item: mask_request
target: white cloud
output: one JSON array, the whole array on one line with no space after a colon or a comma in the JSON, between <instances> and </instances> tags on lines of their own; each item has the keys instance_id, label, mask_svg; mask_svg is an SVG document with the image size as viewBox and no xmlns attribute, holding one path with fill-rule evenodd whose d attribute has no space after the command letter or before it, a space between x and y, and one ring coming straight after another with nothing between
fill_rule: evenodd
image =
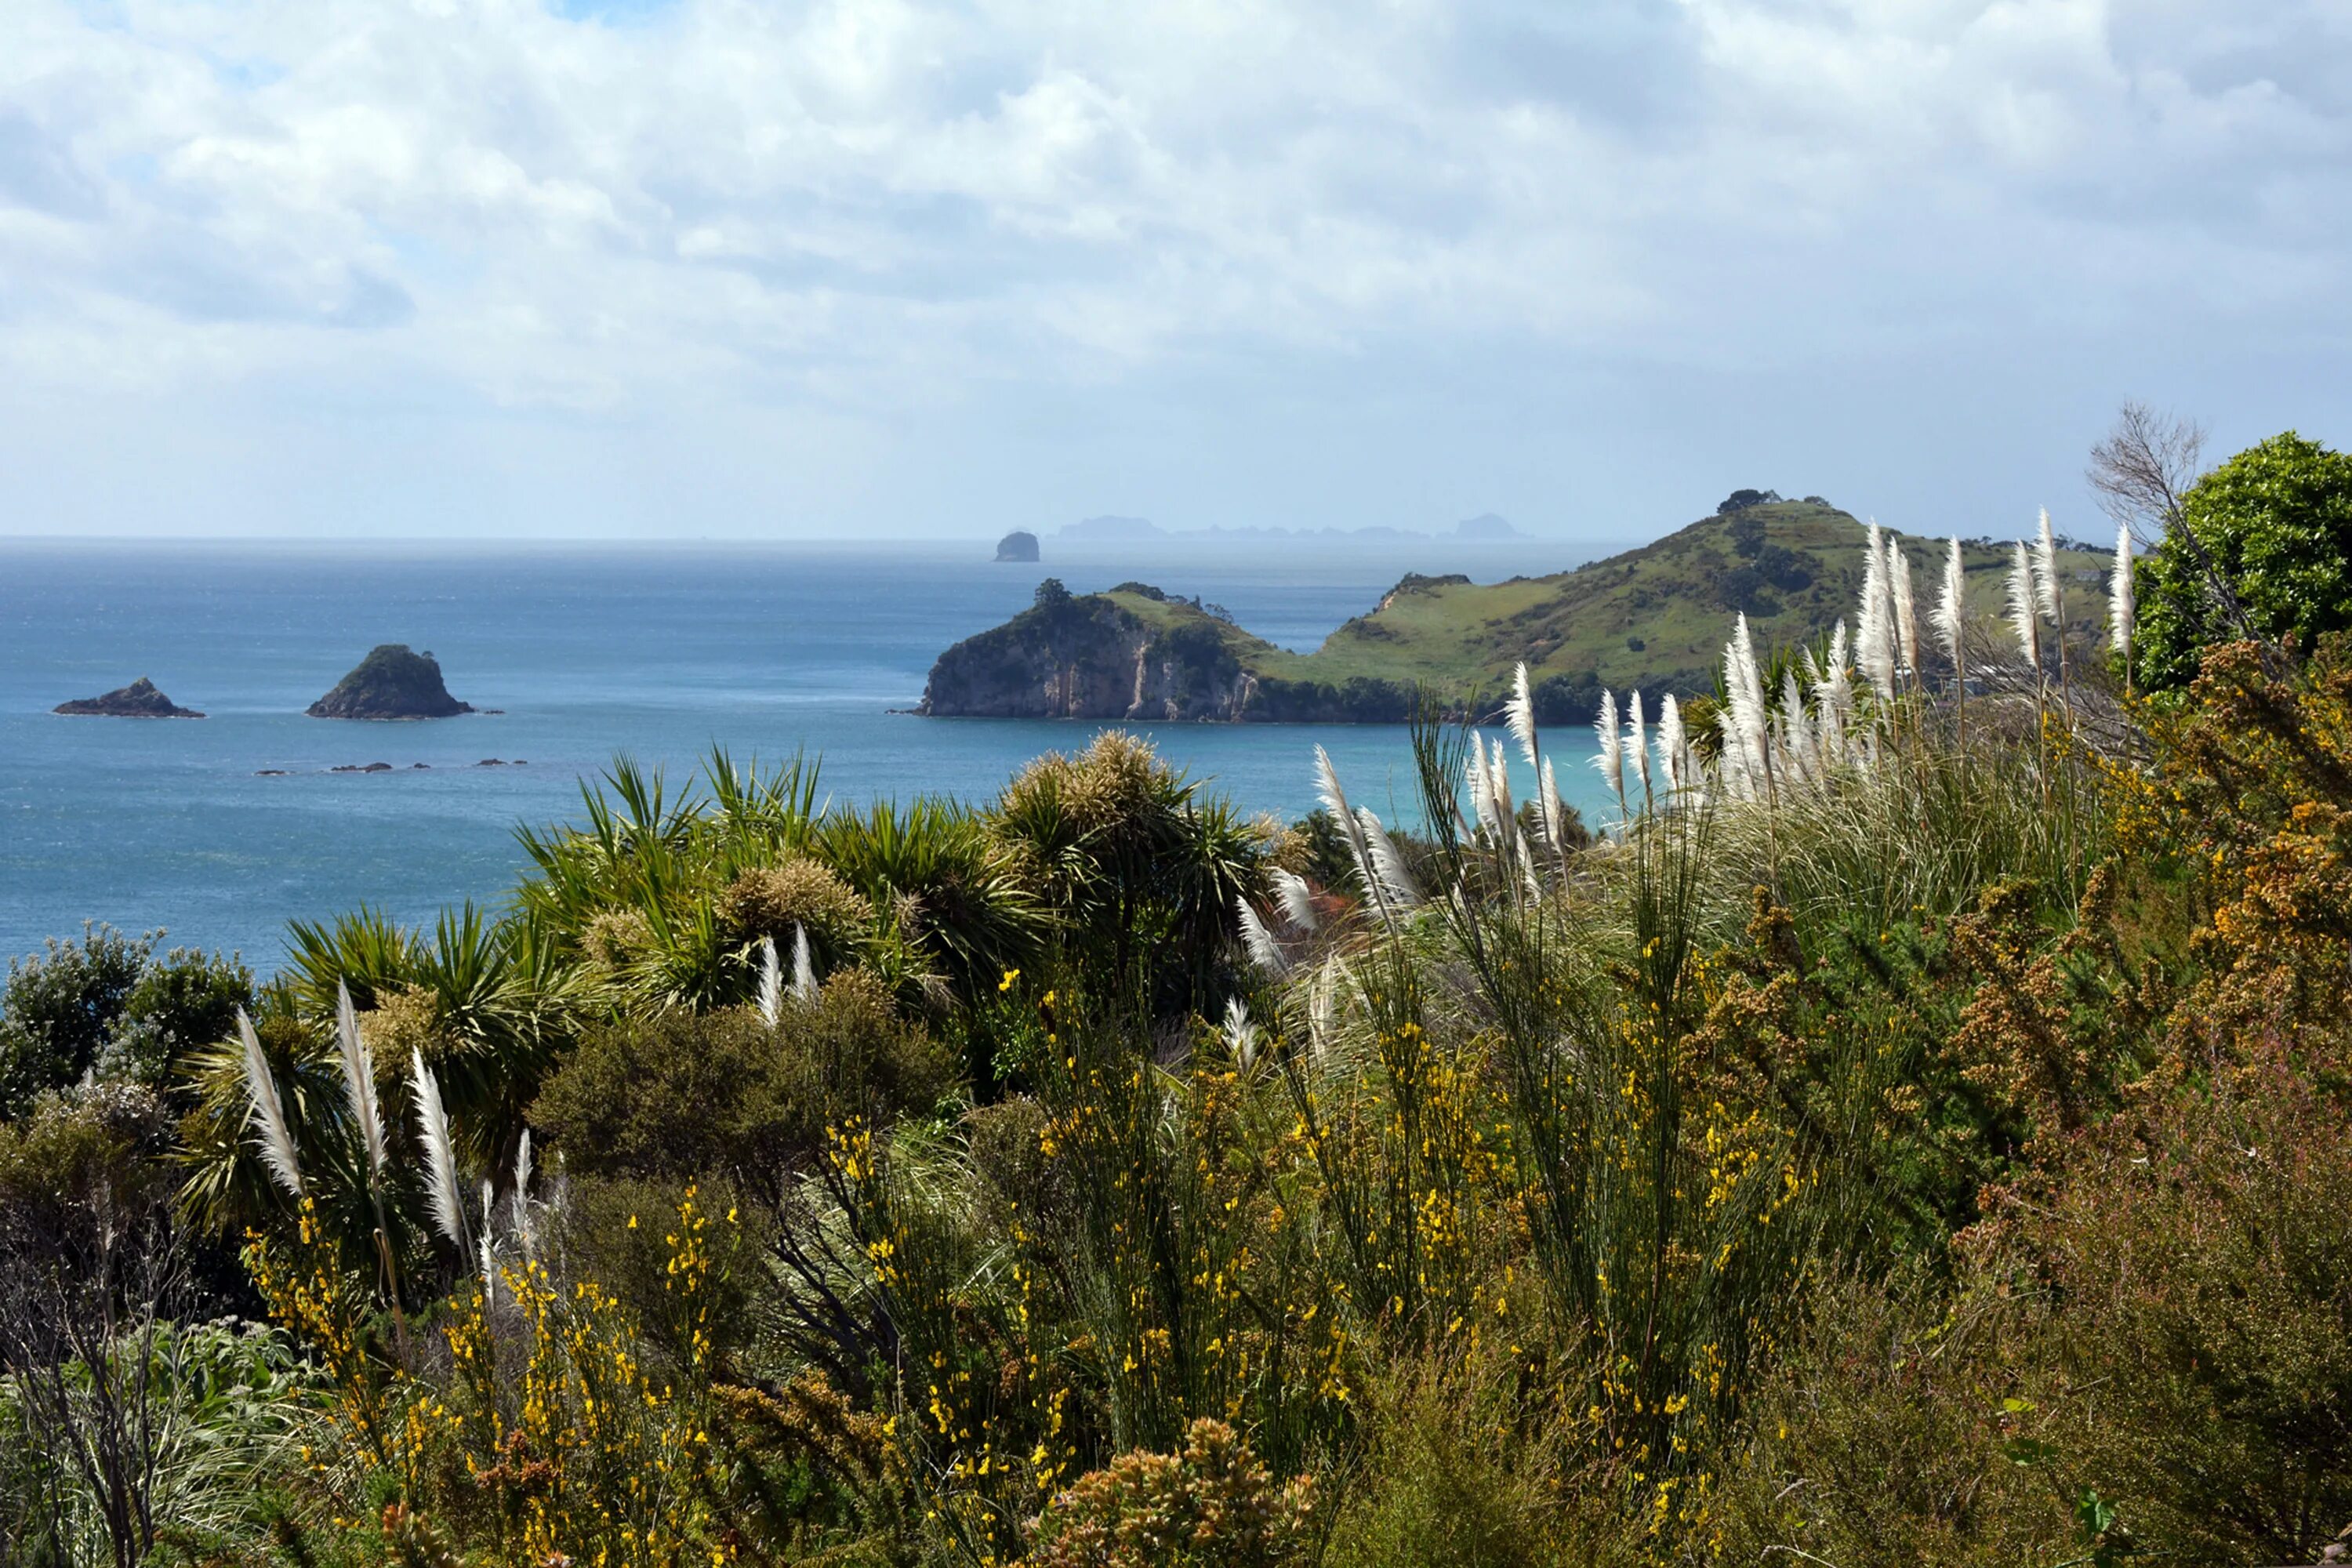
<instances>
[{"instance_id":1,"label":"white cloud","mask_svg":"<svg viewBox=\"0 0 2352 1568\"><path fill-rule=\"evenodd\" d=\"M358 405L499 407L655 425L727 409L801 409L806 424L1066 395L1159 397L1191 375L1223 381L1270 362L1338 399L1362 395L1362 366L1490 356L1499 380L1550 358L1687 374L1862 364L1994 334L2212 323L2271 333L2344 296L2352 38L2333 0L2222 13L2182 0L1599 0L1571 7L1195 0L1150 7L1001 0L955 7L883 0L785 5L688 0L620 16L569 16L524 0L17 1L0 14L0 370L19 391L163 417L173 398L278 400L325 385Z\"/></svg>"}]
</instances>

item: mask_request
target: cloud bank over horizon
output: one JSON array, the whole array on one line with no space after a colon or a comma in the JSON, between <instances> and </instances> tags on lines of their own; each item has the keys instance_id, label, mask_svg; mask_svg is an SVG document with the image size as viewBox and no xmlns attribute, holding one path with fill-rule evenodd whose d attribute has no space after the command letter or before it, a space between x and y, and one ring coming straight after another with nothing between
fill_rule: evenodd
<instances>
[{"instance_id":1,"label":"cloud bank over horizon","mask_svg":"<svg viewBox=\"0 0 2352 1568\"><path fill-rule=\"evenodd\" d=\"M13 0L0 29L0 532L749 536L987 533L1116 510L1178 526L1438 527L1491 509L1530 531L1591 539L1658 531L1743 484L1819 493L1909 530L2008 531L2045 503L2091 531L2080 459L2126 395L2206 418L2221 450L2285 426L2350 440L2352 9L2336 0L2236 7L2165 0L1597 0L1572 5L1208 0L1140 8L995 0L541 5L525 0Z\"/></svg>"}]
</instances>

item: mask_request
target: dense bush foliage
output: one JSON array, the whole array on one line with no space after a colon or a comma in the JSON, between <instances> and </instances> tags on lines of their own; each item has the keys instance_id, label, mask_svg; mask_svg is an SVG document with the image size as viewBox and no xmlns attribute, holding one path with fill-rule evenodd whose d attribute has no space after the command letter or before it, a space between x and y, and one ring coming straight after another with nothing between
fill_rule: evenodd
<instances>
[{"instance_id":1,"label":"dense bush foliage","mask_svg":"<svg viewBox=\"0 0 2352 1568\"><path fill-rule=\"evenodd\" d=\"M2352 628L2352 458L2288 431L2242 452L2199 480L2182 499L2183 523L2138 564L2137 591L2140 604L2136 670L2143 687L2151 690L2185 687L2198 672L2200 651L2212 644L2242 638L2296 638L2305 649L2318 634Z\"/></svg>"},{"instance_id":2,"label":"dense bush foliage","mask_svg":"<svg viewBox=\"0 0 2352 1568\"><path fill-rule=\"evenodd\" d=\"M1925 653L1877 668L1840 640L1769 662L1780 705L1765 711L1737 637L1712 740L1630 731L1608 832L1498 783L1544 776L1536 696L1514 700L1517 778L1486 736L1419 726L1420 818L1393 834L1326 776L1327 808L1291 826L1243 820L1122 735L1034 764L983 809L928 802L819 812L813 769L710 765L684 795L625 762L587 795L579 827L526 836L533 868L507 908L404 931L365 911L296 932L294 963L270 984L100 933L19 968L1 1016L26 1071L0 1137L0 1559L48 1563L1369 1564L2316 1563L2352 1521L2352 640L2210 644L2185 690L2152 703L2017 660L1962 689Z\"/></svg>"},{"instance_id":3,"label":"dense bush foliage","mask_svg":"<svg viewBox=\"0 0 2352 1568\"><path fill-rule=\"evenodd\" d=\"M0 1117L16 1114L44 1091L63 1089L100 1068L106 1076L163 1088L171 1080L181 1054L225 1036L237 1008L251 1002L252 975L239 962L179 948L158 959L153 952L156 935L131 941L106 927L88 928L79 944L51 940L44 954L10 962L7 986L0 997Z\"/></svg>"}]
</instances>

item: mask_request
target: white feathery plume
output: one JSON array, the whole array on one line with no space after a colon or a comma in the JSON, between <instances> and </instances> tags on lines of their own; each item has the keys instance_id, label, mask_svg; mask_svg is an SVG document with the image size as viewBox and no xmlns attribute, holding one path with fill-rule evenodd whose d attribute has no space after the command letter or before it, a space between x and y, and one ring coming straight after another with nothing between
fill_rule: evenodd
<instances>
[{"instance_id":1,"label":"white feathery plume","mask_svg":"<svg viewBox=\"0 0 2352 1568\"><path fill-rule=\"evenodd\" d=\"M253 1025L242 1006L236 1016L243 1049L244 1068L251 1106L248 1121L259 1122L259 1148L265 1162L280 1185L294 1198L300 1199L305 1194L294 1142L286 1120L278 1092Z\"/></svg>"},{"instance_id":2,"label":"white feathery plume","mask_svg":"<svg viewBox=\"0 0 2352 1568\"><path fill-rule=\"evenodd\" d=\"M1725 671L1727 702L1718 718L1724 734L1726 761L1737 758L1729 781L1736 793L1757 794L1765 788L1769 768L1768 716L1749 629L1744 613L1737 616L1734 636L1727 646Z\"/></svg>"},{"instance_id":3,"label":"white feathery plume","mask_svg":"<svg viewBox=\"0 0 2352 1568\"><path fill-rule=\"evenodd\" d=\"M1670 792L1680 790L1685 784L1684 755L1685 740L1677 698L1670 692L1663 699L1658 731L1654 744L1658 764Z\"/></svg>"},{"instance_id":4,"label":"white feathery plume","mask_svg":"<svg viewBox=\"0 0 2352 1568\"><path fill-rule=\"evenodd\" d=\"M1505 837L1515 837L1517 825L1516 810L1508 782L1508 765L1504 744L1498 740L1494 742L1487 772L1493 795L1496 813ZM1472 745L1477 745L1476 738L1473 735Z\"/></svg>"},{"instance_id":5,"label":"white feathery plume","mask_svg":"<svg viewBox=\"0 0 2352 1568\"><path fill-rule=\"evenodd\" d=\"M1472 798L1474 817L1478 827L1492 835L1499 835L1500 825L1483 742L1474 737L1465 758L1465 772Z\"/></svg>"},{"instance_id":6,"label":"white feathery plume","mask_svg":"<svg viewBox=\"0 0 2352 1568\"><path fill-rule=\"evenodd\" d=\"M339 1056L345 1081L346 1095L352 1115L360 1125L371 1181L381 1183L386 1154L386 1136L376 1090L373 1058L362 1036L347 986L339 980L336 1032Z\"/></svg>"},{"instance_id":7,"label":"white feathery plume","mask_svg":"<svg viewBox=\"0 0 2352 1568\"><path fill-rule=\"evenodd\" d=\"M806 1003L814 1001L818 994L808 935L803 923L795 922L792 993L797 1001Z\"/></svg>"},{"instance_id":8,"label":"white feathery plume","mask_svg":"<svg viewBox=\"0 0 2352 1568\"><path fill-rule=\"evenodd\" d=\"M1224 1043L1244 1076L1253 1070L1256 1058L1258 1031L1239 996L1228 1000L1222 1031Z\"/></svg>"},{"instance_id":9,"label":"white feathery plume","mask_svg":"<svg viewBox=\"0 0 2352 1568\"><path fill-rule=\"evenodd\" d=\"M1820 777L1819 752L1814 743L1799 675L1794 668L1785 668L1780 699L1779 723L1783 751L1800 776Z\"/></svg>"},{"instance_id":10,"label":"white feathery plume","mask_svg":"<svg viewBox=\"0 0 2352 1568\"><path fill-rule=\"evenodd\" d=\"M1867 560L1856 628L1855 659L1864 678L1881 697L1892 697L1895 660L1889 592L1886 580L1887 565L1882 530L1874 521L1868 525Z\"/></svg>"},{"instance_id":11,"label":"white feathery plume","mask_svg":"<svg viewBox=\"0 0 2352 1568\"><path fill-rule=\"evenodd\" d=\"M1377 899L1380 892L1370 846L1360 821L1346 798L1335 768L1324 748L1318 743L1315 749L1318 792L1322 803L1347 837L1358 874L1368 892Z\"/></svg>"},{"instance_id":12,"label":"white feathery plume","mask_svg":"<svg viewBox=\"0 0 2352 1568\"><path fill-rule=\"evenodd\" d=\"M1807 687L1818 692L1823 682L1824 677L1821 667L1810 647L1801 647L1799 652L1800 660Z\"/></svg>"},{"instance_id":13,"label":"white feathery plume","mask_svg":"<svg viewBox=\"0 0 2352 1568\"><path fill-rule=\"evenodd\" d=\"M513 1202L516 1231L527 1260L534 1257L534 1237L531 1220L529 1190L532 1169L530 1131L526 1128L521 1134L517 1157Z\"/></svg>"},{"instance_id":14,"label":"white feathery plume","mask_svg":"<svg viewBox=\"0 0 2352 1568\"><path fill-rule=\"evenodd\" d=\"M1314 908L1311 891L1304 879L1292 872L1277 868L1271 872L1271 880L1286 921L1294 931L1306 934L1315 931L1318 923Z\"/></svg>"},{"instance_id":15,"label":"white feathery plume","mask_svg":"<svg viewBox=\"0 0 2352 1568\"><path fill-rule=\"evenodd\" d=\"M1523 852L1519 824L1508 781L1509 763L1504 742L1498 739L1494 742L1488 763L1488 773L1493 788L1502 850L1507 856ZM1478 740L1474 732L1470 740L1474 749L1478 745Z\"/></svg>"},{"instance_id":16,"label":"white feathery plume","mask_svg":"<svg viewBox=\"0 0 2352 1568\"><path fill-rule=\"evenodd\" d=\"M783 990L779 954L772 937L763 936L761 942L761 963L757 1002L759 1012L766 1026L772 1029L777 1026L781 1019Z\"/></svg>"},{"instance_id":17,"label":"white feathery plume","mask_svg":"<svg viewBox=\"0 0 2352 1568\"><path fill-rule=\"evenodd\" d=\"M1269 976L1278 977L1287 971L1288 962L1261 918L1244 896L1236 895L1237 918L1242 937L1253 962Z\"/></svg>"},{"instance_id":18,"label":"white feathery plume","mask_svg":"<svg viewBox=\"0 0 2352 1568\"><path fill-rule=\"evenodd\" d=\"M1647 728L1640 691L1636 689L1629 694L1627 732L1623 749L1624 759L1631 763L1647 802L1651 790L1651 777L1648 755Z\"/></svg>"},{"instance_id":19,"label":"white feathery plume","mask_svg":"<svg viewBox=\"0 0 2352 1568\"><path fill-rule=\"evenodd\" d=\"M1328 1051L1334 1009L1337 971L1339 962L1335 956L1318 969L1309 987L1308 1003L1308 1038L1310 1048L1319 1060Z\"/></svg>"},{"instance_id":20,"label":"white feathery plume","mask_svg":"<svg viewBox=\"0 0 2352 1568\"><path fill-rule=\"evenodd\" d=\"M1816 730L1820 749L1826 763L1833 766L1843 763L1847 751L1847 740L1853 710L1853 695L1851 679L1851 659L1845 625L1842 618L1834 625L1825 668L1812 688L1817 713Z\"/></svg>"},{"instance_id":21,"label":"white feathery plume","mask_svg":"<svg viewBox=\"0 0 2352 1568\"><path fill-rule=\"evenodd\" d=\"M2059 579L2053 529L2045 507L2041 510L2033 556L2037 600L2042 616L2054 627L2063 629L2063 592Z\"/></svg>"},{"instance_id":22,"label":"white feathery plume","mask_svg":"<svg viewBox=\"0 0 2352 1568\"><path fill-rule=\"evenodd\" d=\"M2116 553L2110 585L2110 642L2113 648L2128 658L2131 646L2135 611L2133 540L2128 524L2118 526Z\"/></svg>"},{"instance_id":23,"label":"white feathery plume","mask_svg":"<svg viewBox=\"0 0 2352 1568\"><path fill-rule=\"evenodd\" d=\"M1527 664L1520 660L1515 670L1513 695L1506 706L1506 716L1510 731L1518 743L1531 769L1538 768L1539 763L1535 717L1533 711L1529 675Z\"/></svg>"},{"instance_id":24,"label":"white feathery plume","mask_svg":"<svg viewBox=\"0 0 2352 1568\"><path fill-rule=\"evenodd\" d=\"M1346 799L1335 769L1323 747L1318 743L1316 748L1317 780L1319 797L1325 809L1343 824L1352 819L1352 812Z\"/></svg>"},{"instance_id":25,"label":"white feathery plume","mask_svg":"<svg viewBox=\"0 0 2352 1568\"><path fill-rule=\"evenodd\" d=\"M1377 816L1367 808L1358 807L1357 812L1359 829L1367 848L1371 874L1384 900L1394 908L1407 908L1420 901L1419 890L1391 836L1382 828Z\"/></svg>"},{"instance_id":26,"label":"white feathery plume","mask_svg":"<svg viewBox=\"0 0 2352 1568\"><path fill-rule=\"evenodd\" d=\"M480 1192L482 1220L478 1241L478 1254L486 1308L494 1302L495 1256L493 1214L494 1198L492 1183L487 1178L480 1183Z\"/></svg>"},{"instance_id":27,"label":"white feathery plume","mask_svg":"<svg viewBox=\"0 0 2352 1568\"><path fill-rule=\"evenodd\" d=\"M1902 668L1916 680L1919 665L1919 641L1911 561L1896 537L1888 538L1889 564L1888 578L1892 592L1893 617Z\"/></svg>"},{"instance_id":28,"label":"white feathery plume","mask_svg":"<svg viewBox=\"0 0 2352 1568\"><path fill-rule=\"evenodd\" d=\"M2015 545L2011 567L2006 583L2008 616L2011 626L2020 645L2020 656L2039 673L2042 664L2036 584L2029 547L2021 541Z\"/></svg>"},{"instance_id":29,"label":"white feathery plume","mask_svg":"<svg viewBox=\"0 0 2352 1568\"><path fill-rule=\"evenodd\" d=\"M1556 853L1562 852L1563 810L1558 791L1552 759L1545 757L1538 770L1538 807L1546 844Z\"/></svg>"},{"instance_id":30,"label":"white feathery plume","mask_svg":"<svg viewBox=\"0 0 2352 1568\"><path fill-rule=\"evenodd\" d=\"M1958 671L1962 663L1961 639L1965 622L1965 565L1960 540L1955 535L1949 541L1946 572L1938 600L1931 615L1931 622L1947 655Z\"/></svg>"},{"instance_id":31,"label":"white feathery plume","mask_svg":"<svg viewBox=\"0 0 2352 1568\"><path fill-rule=\"evenodd\" d=\"M1622 804L1623 798L1622 739L1616 702L1612 692L1603 689L1594 726L1599 748L1594 763L1604 781Z\"/></svg>"},{"instance_id":32,"label":"white feathery plume","mask_svg":"<svg viewBox=\"0 0 2352 1568\"><path fill-rule=\"evenodd\" d=\"M466 1218L448 1121L436 1078L428 1069L419 1049L412 1049L412 1070L418 1135L425 1158L430 1212L444 1237L462 1258L467 1247Z\"/></svg>"}]
</instances>

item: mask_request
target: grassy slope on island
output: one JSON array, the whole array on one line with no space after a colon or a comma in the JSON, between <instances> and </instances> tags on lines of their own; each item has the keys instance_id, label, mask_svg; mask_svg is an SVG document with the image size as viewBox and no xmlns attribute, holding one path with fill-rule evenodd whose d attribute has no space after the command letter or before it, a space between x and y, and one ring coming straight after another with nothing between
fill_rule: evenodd
<instances>
[{"instance_id":1,"label":"grassy slope on island","mask_svg":"<svg viewBox=\"0 0 2352 1568\"><path fill-rule=\"evenodd\" d=\"M1851 620L1863 575L1864 525L1838 508L1785 501L1705 518L1646 546L1559 574L1482 586L1459 578L1408 580L1373 612L1344 624L1313 655L1279 655L1251 666L1260 675L1337 684L1353 677L1423 682L1448 691L1499 690L1523 658L1537 680L1590 674L1612 689L1703 689L1711 683L1730 615L1746 612L1760 647L1792 645L1825 637L1840 618ZM2105 556L2062 550L2070 623L2095 627L2105 613ZM2001 614L2006 546L1964 546L1969 610L1987 620ZM1910 557L1922 616L1941 579L1946 542L1896 534Z\"/></svg>"}]
</instances>

